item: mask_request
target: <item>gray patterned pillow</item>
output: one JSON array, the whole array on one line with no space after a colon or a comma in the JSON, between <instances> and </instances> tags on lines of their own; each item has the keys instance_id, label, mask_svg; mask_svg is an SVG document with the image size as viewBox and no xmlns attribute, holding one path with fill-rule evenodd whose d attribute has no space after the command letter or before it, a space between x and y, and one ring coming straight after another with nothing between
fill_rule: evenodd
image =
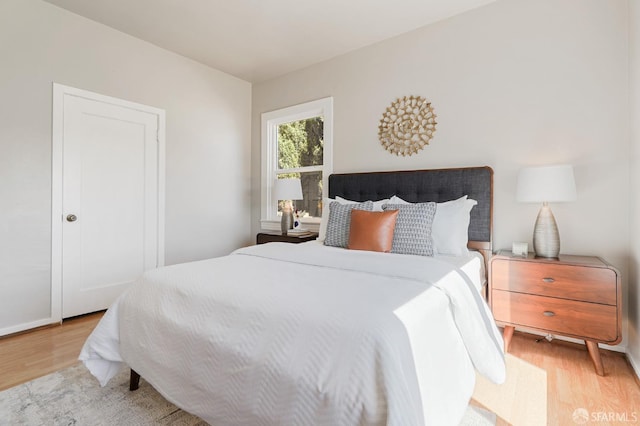
<instances>
[{"instance_id":1,"label":"gray patterned pillow","mask_svg":"<svg viewBox=\"0 0 640 426\"><path fill-rule=\"evenodd\" d=\"M431 235L431 229L436 210L436 202L429 202L427 203L421 203L404 205L400 204L387 204L382 208L385 210L399 210L396 225L391 252L393 253L418 255L427 256L433 256L433 245Z\"/></svg>"},{"instance_id":2,"label":"gray patterned pillow","mask_svg":"<svg viewBox=\"0 0 640 426\"><path fill-rule=\"evenodd\" d=\"M373 201L368 201L355 204L342 204L336 201L334 201L329 204L329 215L325 240L324 244L328 246L342 247L346 248L348 243L351 215L351 210L356 209L370 211L373 209Z\"/></svg>"}]
</instances>

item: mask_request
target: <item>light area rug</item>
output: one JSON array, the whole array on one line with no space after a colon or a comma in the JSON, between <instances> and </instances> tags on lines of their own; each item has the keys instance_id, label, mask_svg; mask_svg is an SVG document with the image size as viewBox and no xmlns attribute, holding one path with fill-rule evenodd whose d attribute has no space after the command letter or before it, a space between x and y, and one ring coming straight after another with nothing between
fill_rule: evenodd
<instances>
[{"instance_id":1,"label":"light area rug","mask_svg":"<svg viewBox=\"0 0 640 426\"><path fill-rule=\"evenodd\" d=\"M0 425L27 425L31 426L44 425L90 425L95 426L132 425L140 426L153 425L199 426L208 424L197 417L183 411L163 398L158 392L143 379L140 382L140 388L133 392L129 391L129 369L124 369L103 388L81 363L73 366L0 392ZM479 407L469 406L461 424L467 426L487 426L496 424L496 415Z\"/></svg>"},{"instance_id":2,"label":"light area rug","mask_svg":"<svg viewBox=\"0 0 640 426\"><path fill-rule=\"evenodd\" d=\"M507 371L505 384L497 385L476 373L476 385L474 390L473 399L508 423L519 426L539 426L547 424L547 378L546 371L506 353L506 363Z\"/></svg>"}]
</instances>

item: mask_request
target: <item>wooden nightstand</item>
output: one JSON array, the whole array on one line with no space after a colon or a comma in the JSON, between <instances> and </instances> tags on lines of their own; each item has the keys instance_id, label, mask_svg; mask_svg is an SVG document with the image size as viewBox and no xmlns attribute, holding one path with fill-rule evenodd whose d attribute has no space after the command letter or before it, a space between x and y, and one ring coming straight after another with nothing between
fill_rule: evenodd
<instances>
[{"instance_id":1,"label":"wooden nightstand","mask_svg":"<svg viewBox=\"0 0 640 426\"><path fill-rule=\"evenodd\" d=\"M517 256L508 251L500 251L490 260L489 275L489 300L496 322L504 327L505 353L508 349L515 327L522 327L584 340L598 375L605 375L597 343L616 344L621 341L621 285L619 272L609 264L597 257L562 255L557 259L537 258L531 253L526 258Z\"/></svg>"},{"instance_id":2,"label":"wooden nightstand","mask_svg":"<svg viewBox=\"0 0 640 426\"><path fill-rule=\"evenodd\" d=\"M258 233L256 238L257 244L262 244L270 242L279 242L296 243L300 243L317 239L319 233L312 233L311 235L299 236L287 235L283 235L280 233L274 233L262 232Z\"/></svg>"}]
</instances>

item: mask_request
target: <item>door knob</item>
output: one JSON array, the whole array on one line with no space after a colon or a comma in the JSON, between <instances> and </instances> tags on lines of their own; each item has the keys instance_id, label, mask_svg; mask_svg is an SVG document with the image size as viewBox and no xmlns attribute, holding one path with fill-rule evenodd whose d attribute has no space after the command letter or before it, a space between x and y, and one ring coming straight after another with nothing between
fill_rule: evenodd
<instances>
[{"instance_id":1,"label":"door knob","mask_svg":"<svg viewBox=\"0 0 640 426\"><path fill-rule=\"evenodd\" d=\"M69 222L73 222L77 220L77 216L73 214L69 214L68 216L67 214L66 220Z\"/></svg>"}]
</instances>

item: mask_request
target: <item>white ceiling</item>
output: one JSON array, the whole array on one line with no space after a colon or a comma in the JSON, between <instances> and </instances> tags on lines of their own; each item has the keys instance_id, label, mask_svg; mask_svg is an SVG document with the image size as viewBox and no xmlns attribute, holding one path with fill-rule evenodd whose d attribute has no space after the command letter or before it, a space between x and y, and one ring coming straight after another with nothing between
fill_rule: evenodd
<instances>
[{"instance_id":1,"label":"white ceiling","mask_svg":"<svg viewBox=\"0 0 640 426\"><path fill-rule=\"evenodd\" d=\"M415 29L491 2L496 0L249 0L44 0L70 11L251 82L264 81Z\"/></svg>"}]
</instances>

